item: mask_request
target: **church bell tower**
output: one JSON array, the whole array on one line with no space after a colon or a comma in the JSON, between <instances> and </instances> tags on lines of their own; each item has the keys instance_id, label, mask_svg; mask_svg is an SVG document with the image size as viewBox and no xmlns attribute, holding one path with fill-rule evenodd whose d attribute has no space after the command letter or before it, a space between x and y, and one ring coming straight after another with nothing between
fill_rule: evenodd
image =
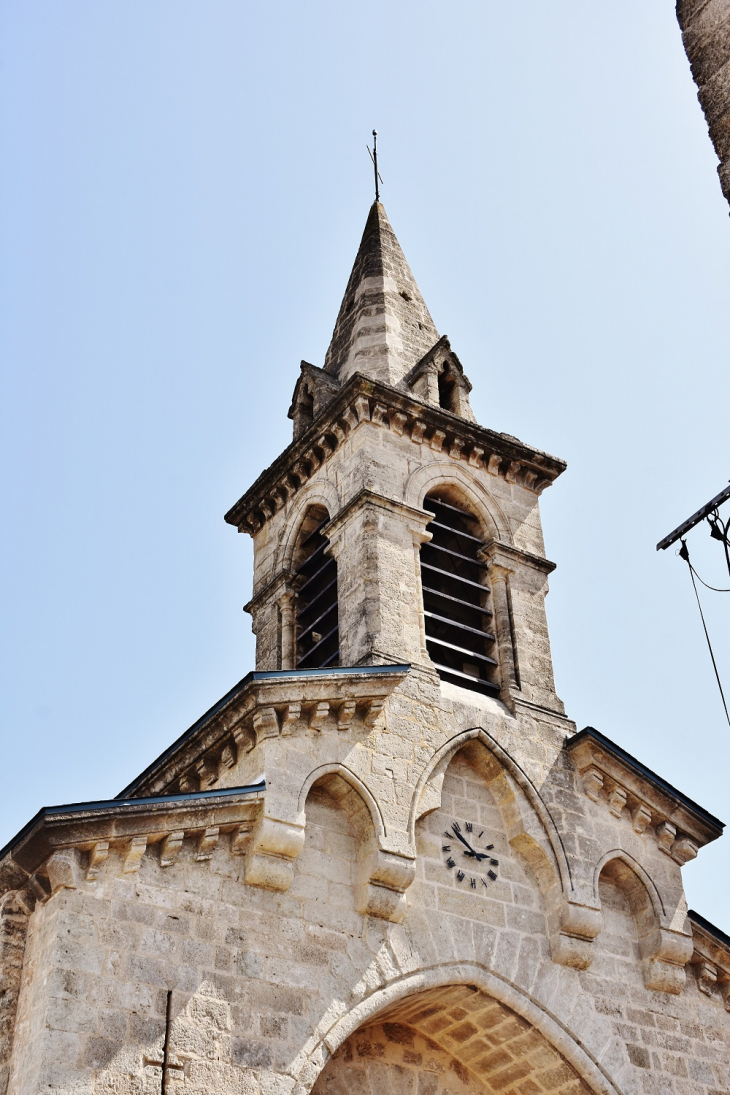
<instances>
[{"instance_id":1,"label":"church bell tower","mask_svg":"<svg viewBox=\"0 0 730 1095\"><path fill-rule=\"evenodd\" d=\"M548 575L539 514L539 496L566 467L562 461L476 423L469 402L471 383L445 335L440 337L383 209L373 204L323 365L302 363L291 405L293 441L225 516L254 544L253 596L247 606L256 636L256 666L113 799L44 808L0 852L0 1095L153 1095L372 1095L393 1092L446 1095L726 1095L730 1044L730 937L686 906L681 867L723 832L721 822L594 728L576 732L555 692L545 612Z\"/></svg>"},{"instance_id":2,"label":"church bell tower","mask_svg":"<svg viewBox=\"0 0 730 1095\"><path fill-rule=\"evenodd\" d=\"M248 605L257 639L257 670L265 671L406 664L423 685L465 702L497 701L517 717L524 711L563 716L563 708L555 693L544 603L551 563L545 560L539 514L539 495L565 469L562 461L476 423L469 401L471 384L447 337L439 334L380 202L371 209L322 368L303 362L288 415L293 421L293 442L229 511L226 520L254 538L254 596Z\"/></svg>"}]
</instances>

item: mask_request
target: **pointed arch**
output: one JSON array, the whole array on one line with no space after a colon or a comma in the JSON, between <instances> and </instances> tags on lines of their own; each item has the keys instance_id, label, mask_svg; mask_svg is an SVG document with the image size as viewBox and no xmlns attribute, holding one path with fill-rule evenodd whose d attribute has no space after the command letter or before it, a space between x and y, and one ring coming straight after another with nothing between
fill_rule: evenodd
<instances>
[{"instance_id":1,"label":"pointed arch","mask_svg":"<svg viewBox=\"0 0 730 1095\"><path fill-rule=\"evenodd\" d=\"M593 1095L622 1095L621 1090L606 1069L583 1041L578 1041L563 1023L552 1013L497 974L476 962L451 962L437 965L411 973L399 974L380 986L349 1010L335 1018L331 1012L321 1025L312 1044L295 1059L289 1071L299 1092L310 1092L328 1060L352 1033L381 1017L393 1020L403 1006L416 1011L422 1002L432 1012L445 1004L449 993L454 991L472 999L479 993L486 1006L500 1006L507 1016L516 1016L519 1025L533 1029L547 1044L546 1048L559 1055ZM607 1028L603 1036L611 1036Z\"/></svg>"},{"instance_id":2,"label":"pointed arch","mask_svg":"<svg viewBox=\"0 0 730 1095\"><path fill-rule=\"evenodd\" d=\"M442 461L419 468L413 472L406 483L404 501L415 508L423 509L423 499L437 487L450 488L464 500L482 526L488 539L493 539L512 546L513 538L509 522L500 505L474 474L451 461Z\"/></svg>"},{"instance_id":3,"label":"pointed arch","mask_svg":"<svg viewBox=\"0 0 730 1095\"><path fill-rule=\"evenodd\" d=\"M306 801L309 794L315 784L320 783L330 777L338 777L360 796L369 813L375 835L379 845L386 836L386 828L382 813L375 797L366 785L353 771L343 764L339 763L329 763L321 766L313 770L304 781L300 790L298 798L298 819L300 824L305 824L306 812Z\"/></svg>"},{"instance_id":4,"label":"pointed arch","mask_svg":"<svg viewBox=\"0 0 730 1095\"><path fill-rule=\"evenodd\" d=\"M666 919L666 912L664 903L660 893L654 882L643 867L625 850L616 848L604 854L595 867L593 883L594 895L597 906L600 907L599 886L601 874L614 863L622 864L625 870L630 871L642 886L651 905L658 926ZM632 898L626 891L626 876L613 870L611 877L626 894L633 913L636 914Z\"/></svg>"},{"instance_id":5,"label":"pointed arch","mask_svg":"<svg viewBox=\"0 0 730 1095\"><path fill-rule=\"evenodd\" d=\"M529 777L505 749L481 727L475 727L454 736L437 751L422 772L414 791L409 818L409 837L415 846L415 826L418 818L440 806L443 779L448 765L457 753L475 743L482 745L490 761L488 769L481 769L508 823L510 844L523 856L534 873L543 894L555 889L568 897L573 891L570 865L559 831L549 810ZM508 777L512 778L527 799L535 822L525 815Z\"/></svg>"}]
</instances>

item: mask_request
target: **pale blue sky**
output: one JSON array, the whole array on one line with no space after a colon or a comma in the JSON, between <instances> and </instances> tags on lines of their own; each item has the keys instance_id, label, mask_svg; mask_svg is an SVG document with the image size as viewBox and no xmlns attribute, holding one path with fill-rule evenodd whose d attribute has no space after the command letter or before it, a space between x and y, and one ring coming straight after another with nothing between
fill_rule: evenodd
<instances>
[{"instance_id":1,"label":"pale blue sky","mask_svg":"<svg viewBox=\"0 0 730 1095\"><path fill-rule=\"evenodd\" d=\"M670 553L656 554L656 541L723 486L729 478L727 345L730 221L670 0L528 0L513 6L488 0L256 4L227 0L111 3L15 1L0 10L3 440L4 789L0 809L0 844L42 805L113 796L253 665L253 637L241 607L250 595L251 543L223 523L223 514L291 438L286 412L301 358L321 364L371 199L371 167L364 147L374 125L379 129L384 203L437 325L449 337L474 385L473 402L479 421L568 459L569 470L542 498L548 555L558 563L548 603L558 689L579 727L590 723L728 822L729 738L684 565ZM730 836L703 851L684 871L690 903L728 930ZM706 595L720 665L730 685L729 606ZM691 542L707 576L723 579L719 553L700 531Z\"/></svg>"}]
</instances>

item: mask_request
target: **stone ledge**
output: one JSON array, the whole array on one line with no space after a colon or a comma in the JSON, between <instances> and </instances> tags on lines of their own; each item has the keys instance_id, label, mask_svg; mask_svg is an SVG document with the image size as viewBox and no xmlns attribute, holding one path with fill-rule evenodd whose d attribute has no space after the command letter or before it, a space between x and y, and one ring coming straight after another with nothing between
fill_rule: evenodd
<instances>
[{"instance_id":1,"label":"stone ledge","mask_svg":"<svg viewBox=\"0 0 730 1095\"><path fill-rule=\"evenodd\" d=\"M585 794L594 801L605 803L614 817L630 816L635 832L643 833L650 825L655 828L659 847L681 864L693 858L699 848L722 835L724 824L592 727L587 727L565 741L564 748L571 756L581 776Z\"/></svg>"},{"instance_id":2,"label":"stone ledge","mask_svg":"<svg viewBox=\"0 0 730 1095\"><path fill-rule=\"evenodd\" d=\"M0 892L25 886L48 860L67 865L60 853L64 849L87 854L86 879L93 882L113 846L124 851L124 873L135 872L148 844L162 843L162 857L167 856L171 863L171 846L176 845L178 851L185 836L193 836L199 841L198 858L204 859L220 833L231 833L235 851L243 850L242 836L250 832L254 817L264 796L265 783L257 785L183 795L143 798L122 802L111 800L63 805L43 808L0 852Z\"/></svg>"}]
</instances>

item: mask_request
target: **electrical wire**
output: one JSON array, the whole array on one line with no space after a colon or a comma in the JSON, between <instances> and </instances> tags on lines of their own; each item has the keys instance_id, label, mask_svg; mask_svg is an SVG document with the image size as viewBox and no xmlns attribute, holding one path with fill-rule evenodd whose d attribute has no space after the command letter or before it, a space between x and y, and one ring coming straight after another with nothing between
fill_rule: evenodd
<instances>
[{"instance_id":1,"label":"electrical wire","mask_svg":"<svg viewBox=\"0 0 730 1095\"><path fill-rule=\"evenodd\" d=\"M688 564L691 579L700 614L703 627L714 671L721 697L727 721L730 726L730 716L714 654L704 616L695 580L695 573L690 561L688 549L684 540L681 540L682 545L678 553Z\"/></svg>"}]
</instances>

